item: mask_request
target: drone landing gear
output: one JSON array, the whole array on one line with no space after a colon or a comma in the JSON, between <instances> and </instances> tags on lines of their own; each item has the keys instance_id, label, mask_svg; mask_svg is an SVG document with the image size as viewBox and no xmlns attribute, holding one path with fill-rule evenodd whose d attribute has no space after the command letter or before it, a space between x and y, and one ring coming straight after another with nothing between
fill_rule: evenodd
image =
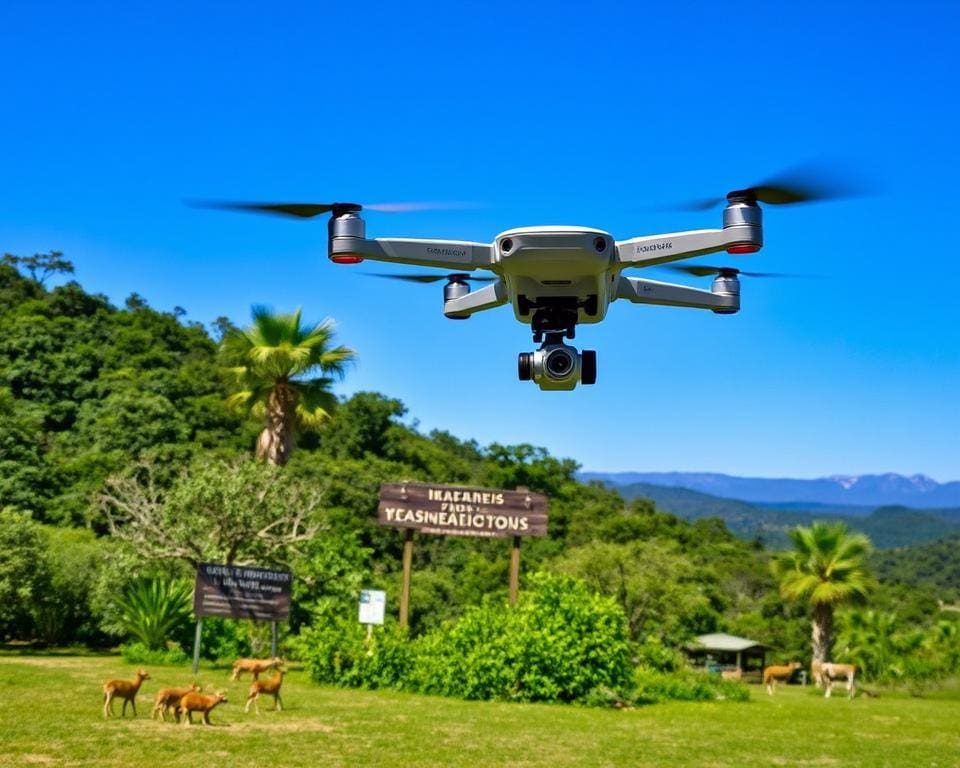
<instances>
[{"instance_id":1,"label":"drone landing gear","mask_svg":"<svg viewBox=\"0 0 960 768\"><path fill-rule=\"evenodd\" d=\"M542 390L573 390L579 382L586 385L595 384L597 376L597 360L595 351L585 350L581 353L574 347L563 342L565 338L574 339L579 305L576 300L559 299L555 300L541 300L536 306L531 322L534 343L541 343L540 349L532 353L521 353L518 358L518 373L520 380L534 380Z\"/></svg>"}]
</instances>

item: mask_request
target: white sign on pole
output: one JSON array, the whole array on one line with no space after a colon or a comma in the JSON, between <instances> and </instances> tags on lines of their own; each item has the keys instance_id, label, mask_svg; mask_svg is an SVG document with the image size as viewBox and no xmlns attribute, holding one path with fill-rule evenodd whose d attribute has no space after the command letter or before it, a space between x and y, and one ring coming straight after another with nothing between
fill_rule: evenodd
<instances>
[{"instance_id":1,"label":"white sign on pole","mask_svg":"<svg viewBox=\"0 0 960 768\"><path fill-rule=\"evenodd\" d=\"M359 609L359 622L364 624L373 625L382 625L384 622L386 598L386 592L377 590L362 590L360 594Z\"/></svg>"}]
</instances>

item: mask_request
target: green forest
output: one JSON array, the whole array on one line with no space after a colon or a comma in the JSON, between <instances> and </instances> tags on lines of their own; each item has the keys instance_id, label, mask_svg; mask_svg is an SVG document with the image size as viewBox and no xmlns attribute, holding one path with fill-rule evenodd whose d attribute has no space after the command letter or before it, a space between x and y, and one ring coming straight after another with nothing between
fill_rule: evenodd
<instances>
[{"instance_id":1,"label":"green forest","mask_svg":"<svg viewBox=\"0 0 960 768\"><path fill-rule=\"evenodd\" d=\"M190 652L193 630L190 595L197 562L205 561L290 568L295 576L293 611L283 634L283 654L303 661L316 681L371 687L389 686L471 698L613 702L624 698L697 697L703 689L686 668L681 651L697 634L728 631L769 645L768 662L811 661L811 631L824 604L797 578L801 554L831 544L850 579L831 594L828 650L835 660L856 662L876 684L906 685L918 691L960 671L957 540L876 552L863 534L838 530L777 538L775 551L760 537L738 538L719 518L686 519L643 496L627 499L601 484L576 481L577 464L538 445L482 444L447 431L421 432L402 402L383 392L361 392L338 400L330 391L362 354L329 325L254 307L250 327L238 328L222 317L206 325L186 320L184 310L159 311L135 293L120 308L69 279L74 267L60 253L5 258L0 271L0 639L9 645L119 647L129 660L182 663ZM520 605L507 608L510 540L416 536L408 632L396 627L403 535L375 521L380 483L406 480L537 491L550 497L549 535L523 541ZM228 620L205 621L204 657L212 659L263 652L269 628ZM386 590L389 620L371 648L355 618L360 589ZM303 308L306 316L323 317L323 306Z\"/></svg>"}]
</instances>

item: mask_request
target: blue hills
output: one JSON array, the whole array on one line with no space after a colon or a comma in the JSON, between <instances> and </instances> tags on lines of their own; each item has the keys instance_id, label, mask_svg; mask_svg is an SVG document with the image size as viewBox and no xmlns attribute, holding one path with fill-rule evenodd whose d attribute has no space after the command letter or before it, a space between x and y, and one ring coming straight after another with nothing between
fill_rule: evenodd
<instances>
[{"instance_id":1,"label":"blue hills","mask_svg":"<svg viewBox=\"0 0 960 768\"><path fill-rule=\"evenodd\" d=\"M580 472L581 480L599 480L617 487L641 483L676 488L682 488L719 497L769 505L784 505L807 508L811 505L845 506L874 508L879 506L900 505L920 509L933 509L960 506L960 482L939 483L921 474L906 476L893 473L854 476L840 475L815 479L763 478L740 477L716 473L664 472Z\"/></svg>"}]
</instances>

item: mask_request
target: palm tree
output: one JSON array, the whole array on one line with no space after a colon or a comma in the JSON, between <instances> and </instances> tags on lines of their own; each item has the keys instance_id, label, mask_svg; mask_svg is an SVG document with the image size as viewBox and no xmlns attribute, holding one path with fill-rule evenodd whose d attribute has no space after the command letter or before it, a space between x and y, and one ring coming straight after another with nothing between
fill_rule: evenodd
<instances>
[{"instance_id":1,"label":"palm tree","mask_svg":"<svg viewBox=\"0 0 960 768\"><path fill-rule=\"evenodd\" d=\"M328 418L336 400L330 389L334 377L343 378L347 364L356 359L355 351L343 346L332 347L333 321L328 319L316 325L301 326L301 309L291 314L275 314L261 306L252 307L253 325L246 329L230 328L221 341L221 357L235 380L237 389L227 400L228 406L264 419L264 428L257 441L256 456L273 465L284 465L292 454L294 431L299 428L317 428Z\"/></svg>"},{"instance_id":2,"label":"palm tree","mask_svg":"<svg viewBox=\"0 0 960 768\"><path fill-rule=\"evenodd\" d=\"M863 600L875 583L867 568L866 560L872 548L869 538L862 534L850 533L844 523L825 523L815 522L810 528L798 527L789 534L795 550L777 556L771 563L774 575L779 579L781 596L788 600L809 601L813 605L812 642L813 660L823 663L829 660L835 608L840 605Z\"/></svg>"}]
</instances>

